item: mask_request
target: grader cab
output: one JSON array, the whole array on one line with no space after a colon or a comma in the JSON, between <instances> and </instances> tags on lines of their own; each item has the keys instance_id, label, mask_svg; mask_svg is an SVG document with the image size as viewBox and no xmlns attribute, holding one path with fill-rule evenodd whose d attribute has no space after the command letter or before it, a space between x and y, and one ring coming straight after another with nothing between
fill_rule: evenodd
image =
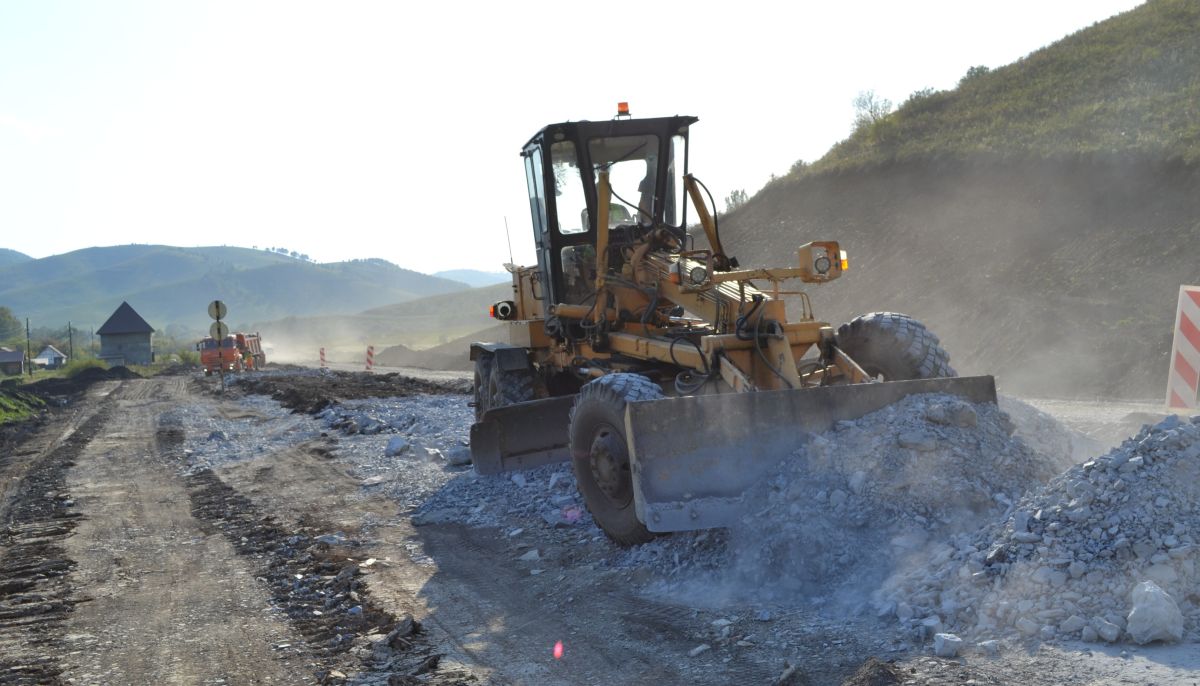
<instances>
[{"instance_id":1,"label":"grader cab","mask_svg":"<svg viewBox=\"0 0 1200 686\"><path fill-rule=\"evenodd\" d=\"M872 313L837 328L815 318L809 297L787 284L827 284L848 270L847 256L836 241L813 241L797 246L790 267L744 268L724 250L711 196L688 168L688 132L698 118L687 116L635 119L620 115L611 121L555 123L540 130L522 149L538 265L508 267L513 276L513 297L492 306L492 316L507 323L507 340L472 344L476 421L470 433L474 468L484 475L571 459L581 495L599 526L619 544L647 542L654 533L724 526L744 511L744 492L801 445L807 432L827 430L837 421L856 418L914 393L951 393L976 402L996 401L993 377L957 378L937 338L916 320L898 313ZM701 227L702 245L687 230L693 223ZM800 312L789 320L785 295Z\"/></svg>"}]
</instances>

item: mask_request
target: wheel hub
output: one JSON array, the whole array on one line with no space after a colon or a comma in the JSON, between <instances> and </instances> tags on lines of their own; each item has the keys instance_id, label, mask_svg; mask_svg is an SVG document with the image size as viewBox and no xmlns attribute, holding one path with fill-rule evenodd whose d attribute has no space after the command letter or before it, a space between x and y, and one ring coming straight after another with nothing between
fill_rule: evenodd
<instances>
[{"instance_id":1,"label":"wheel hub","mask_svg":"<svg viewBox=\"0 0 1200 686\"><path fill-rule=\"evenodd\" d=\"M628 501L631 488L627 450L622 436L610 426L601 426L596 431L590 449L590 463L593 478L600 489L608 498L621 505Z\"/></svg>"}]
</instances>

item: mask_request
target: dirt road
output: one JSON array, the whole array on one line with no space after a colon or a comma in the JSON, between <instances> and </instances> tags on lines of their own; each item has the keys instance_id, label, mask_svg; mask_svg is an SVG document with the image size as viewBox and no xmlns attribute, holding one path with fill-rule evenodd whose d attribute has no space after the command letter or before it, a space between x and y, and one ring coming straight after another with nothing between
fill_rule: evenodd
<instances>
[{"instance_id":1,"label":"dirt road","mask_svg":"<svg viewBox=\"0 0 1200 686\"><path fill-rule=\"evenodd\" d=\"M102 382L4 452L0 463L0 684L636 684L769 684L842 684L870 657L879 657L855 683L1126 683L1192 684L1200 670L1190 646L1132 649L1049 643L1010 646L999 659L973 654L952 661L934 658L869 613L849 614L818 599L768 610L715 595L661 591L645 561L707 540L700 536L633 553L618 550L588 527L534 518L521 529L468 525L420 508L431 494L459 486L473 511L523 517L525 502L474 502L468 474L415 447L423 439L446 450L463 437L466 396L428 394L420 384L400 387L415 404L388 404L414 444L400 457L381 460L388 435L349 435L338 413L372 412L373 405L331 405L322 419L292 413L260 395L218 394L201 378L172 377ZM371 419L359 416L354 426L365 433ZM307 379L295 388L321 392Z\"/></svg>"}]
</instances>

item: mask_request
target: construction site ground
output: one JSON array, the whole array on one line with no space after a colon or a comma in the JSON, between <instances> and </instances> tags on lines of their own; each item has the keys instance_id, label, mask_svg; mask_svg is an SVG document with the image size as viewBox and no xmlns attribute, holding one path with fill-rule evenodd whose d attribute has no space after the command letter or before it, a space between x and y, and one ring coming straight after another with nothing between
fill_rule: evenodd
<instances>
[{"instance_id":1,"label":"construction site ground","mask_svg":"<svg viewBox=\"0 0 1200 686\"><path fill-rule=\"evenodd\" d=\"M2 428L0 445L0 684L1011 684L1194 684L1200 681L1200 654L1194 643L1143 646L1035 639L1002 641L998 656L972 650L944 659L873 611L850 612L817 594L767 604L728 594L683 593L662 578L673 554L719 543L721 534L687 534L638 552L619 549L601 535L553 468L514 477L522 488L536 481L549 501L491 500L491 482L474 480L461 460L472 416L462 375L420 379L383 371L373 374L293 369L254 373L220 393L220 381L197 374L101 380L82 388L62 389L56 407L34 422ZM1132 433L1157 406L1057 400L1032 403L1108 445Z\"/></svg>"}]
</instances>

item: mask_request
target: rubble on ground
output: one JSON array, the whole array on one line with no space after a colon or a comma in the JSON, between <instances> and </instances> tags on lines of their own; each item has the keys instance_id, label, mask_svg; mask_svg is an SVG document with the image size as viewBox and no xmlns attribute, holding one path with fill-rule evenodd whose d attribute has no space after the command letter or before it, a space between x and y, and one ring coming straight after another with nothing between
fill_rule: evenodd
<instances>
[{"instance_id":1,"label":"rubble on ground","mask_svg":"<svg viewBox=\"0 0 1200 686\"><path fill-rule=\"evenodd\" d=\"M925 552L930 542L951 534L970 531L1006 511L1030 489L1039 486L1063 468L1066 458L1038 453L1012 434L1016 426L993 404L971 404L951 395L916 395L856 420L839 422L831 431L809 437L806 444L781 463L774 476L746 495L747 513L728 533L729 565L706 581L734 597L771 602L793 602L800 597L829 597L858 606L889 574Z\"/></svg>"},{"instance_id":2,"label":"rubble on ground","mask_svg":"<svg viewBox=\"0 0 1200 686\"><path fill-rule=\"evenodd\" d=\"M1147 426L1105 455L1071 468L1019 501L1011 510L976 532L959 534L932 548L929 557L891 579L878 597L881 606L916 633L928 619L971 636L988 637L1018 634L1028 637L1114 641L1197 640L1200 626L1197 562L1200 552L1194 533L1200 528L1200 417L1187 421L1171 415L1157 425Z\"/></svg>"}]
</instances>

